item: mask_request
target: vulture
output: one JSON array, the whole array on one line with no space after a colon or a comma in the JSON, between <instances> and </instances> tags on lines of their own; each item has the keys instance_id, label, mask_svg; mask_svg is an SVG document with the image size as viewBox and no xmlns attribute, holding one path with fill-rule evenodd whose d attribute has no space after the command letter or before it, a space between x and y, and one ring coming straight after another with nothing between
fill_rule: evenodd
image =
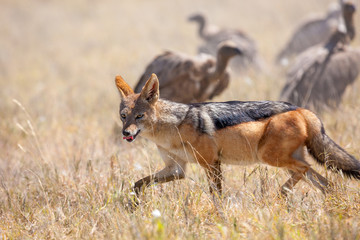
<instances>
[{"instance_id":1,"label":"vulture","mask_svg":"<svg viewBox=\"0 0 360 240\"><path fill-rule=\"evenodd\" d=\"M257 70L263 69L263 62L258 53L256 42L247 34L241 30L224 28L222 29L216 26L207 24L206 17L202 14L198 13L190 16L188 20L192 22L196 22L199 26L198 31L199 36L205 42L198 49L198 53L206 53L215 56L217 52L217 47L221 42L225 41L230 40L234 42L238 48L242 50L243 54L234 58L231 64L232 68L238 72L243 72L252 67Z\"/></svg>"},{"instance_id":2,"label":"vulture","mask_svg":"<svg viewBox=\"0 0 360 240\"><path fill-rule=\"evenodd\" d=\"M176 102L187 103L202 102L213 98L221 93L225 90L229 83L230 77L227 65L230 59L237 55L242 55L242 51L231 42L227 41L220 44L217 53L217 58L207 54L200 54L196 56L188 56L184 54L167 51L156 57L147 67L144 73L143 73L134 89L136 93L139 93L153 72L159 77L161 98L167 99Z\"/></svg>"},{"instance_id":3,"label":"vulture","mask_svg":"<svg viewBox=\"0 0 360 240\"><path fill-rule=\"evenodd\" d=\"M288 59L297 55L309 48L324 42L329 39L336 30L339 24L339 21L341 17L341 11L340 7L336 2L330 5L326 16L318 17L310 17L303 21L296 29L290 39L282 50L278 54L276 58L276 63L283 65L288 65L289 60Z\"/></svg>"},{"instance_id":4,"label":"vulture","mask_svg":"<svg viewBox=\"0 0 360 240\"><path fill-rule=\"evenodd\" d=\"M350 42L355 36L355 32L353 16L356 10L354 4L346 2L342 4L342 13L345 25L340 28L322 45L313 47L300 54L295 60L294 64L289 70L287 74L287 81L281 93L280 99L304 107L320 112L325 108L335 108L339 104L347 86L353 83L359 74L360 68L360 49L355 49L349 46Z\"/></svg>"}]
</instances>

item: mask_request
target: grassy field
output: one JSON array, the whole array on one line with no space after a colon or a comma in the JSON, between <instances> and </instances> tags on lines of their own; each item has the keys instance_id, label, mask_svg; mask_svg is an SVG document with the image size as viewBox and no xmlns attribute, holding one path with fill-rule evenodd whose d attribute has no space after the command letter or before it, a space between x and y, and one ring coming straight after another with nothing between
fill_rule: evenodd
<instances>
[{"instance_id":1,"label":"grassy field","mask_svg":"<svg viewBox=\"0 0 360 240\"><path fill-rule=\"evenodd\" d=\"M210 0L192 1L139 0L129 1L89 1L1 0L0 5L0 134L0 239L360 239L360 183L326 171L309 160L319 172L334 183L335 192L326 196L305 182L299 183L287 201L277 198L278 189L289 176L282 170L264 166L225 166L225 196L219 213L212 204L203 170L195 164L189 166L186 180L149 187L139 209L131 214L125 207L132 184L142 177L162 168L163 164L155 146L142 138L132 144L121 141L119 131L118 106L120 99L114 84L114 76L120 74L134 86L149 60L165 49L195 54L200 41L196 33L196 26L185 21L189 14L200 11L205 13L213 24L243 29L257 40L260 52L267 64L267 73L250 73L246 76L232 76L231 88L215 100L276 100L285 80L284 70L272 64L276 54L286 41L297 23L309 13L324 12L330 1L324 0L289 1L285 0L223 1ZM360 84L359 80L347 91L343 102L338 110L321 114L329 136L351 153L360 159L360 98L358 94ZM352 45L360 46L360 37ZM360 23L359 13L355 22Z\"/></svg>"}]
</instances>

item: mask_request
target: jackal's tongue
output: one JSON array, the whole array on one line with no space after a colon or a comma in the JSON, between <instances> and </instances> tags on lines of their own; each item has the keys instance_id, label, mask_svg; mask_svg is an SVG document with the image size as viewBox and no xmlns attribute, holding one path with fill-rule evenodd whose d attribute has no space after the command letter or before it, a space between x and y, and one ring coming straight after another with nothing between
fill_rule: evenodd
<instances>
[{"instance_id":1,"label":"jackal's tongue","mask_svg":"<svg viewBox=\"0 0 360 240\"><path fill-rule=\"evenodd\" d=\"M124 137L122 138L127 140L129 139L132 140L134 139L133 136L127 136L129 137Z\"/></svg>"}]
</instances>

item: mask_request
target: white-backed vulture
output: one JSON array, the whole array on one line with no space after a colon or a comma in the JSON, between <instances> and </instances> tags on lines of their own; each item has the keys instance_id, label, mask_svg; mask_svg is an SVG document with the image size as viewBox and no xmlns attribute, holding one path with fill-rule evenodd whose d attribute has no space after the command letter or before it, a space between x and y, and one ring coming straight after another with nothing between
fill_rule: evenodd
<instances>
[{"instance_id":1,"label":"white-backed vulture","mask_svg":"<svg viewBox=\"0 0 360 240\"><path fill-rule=\"evenodd\" d=\"M238 48L242 50L243 54L234 58L231 62L232 68L238 72L242 72L246 71L249 67L253 67L257 70L261 70L263 67L263 61L259 56L257 46L255 41L247 34L240 30L234 29L220 28L216 26L208 24L206 19L203 14L198 13L190 16L188 20L198 23L199 26L198 33L200 37L204 42L198 49L199 53L205 53L210 54L214 56L216 55L217 47L221 42L225 41L230 40L234 42Z\"/></svg>"},{"instance_id":2,"label":"white-backed vulture","mask_svg":"<svg viewBox=\"0 0 360 240\"><path fill-rule=\"evenodd\" d=\"M142 88L152 73L155 73L158 77L160 84L161 97L173 101L185 103L202 102L213 98L221 93L228 86L230 78L229 72L226 68L229 60L236 55L242 54L242 51L231 42L223 42L219 47L216 60L213 56L206 54L201 54L194 57L183 54L168 51L156 57L147 67L145 71L139 80L135 88L135 92L140 92Z\"/></svg>"},{"instance_id":3,"label":"white-backed vulture","mask_svg":"<svg viewBox=\"0 0 360 240\"><path fill-rule=\"evenodd\" d=\"M347 86L353 83L359 74L360 68L360 49L355 49L349 46L350 41L355 37L355 32L353 20L353 16L355 12L355 6L351 3L343 3L342 12L345 24L342 29L336 31L325 44L311 48L299 55L296 59L294 64L288 71L286 84L282 91L280 98L281 100L288 101L299 106L310 108L317 111L321 111L325 106L334 108L339 104Z\"/></svg>"},{"instance_id":4,"label":"white-backed vulture","mask_svg":"<svg viewBox=\"0 0 360 240\"><path fill-rule=\"evenodd\" d=\"M326 16L312 16L307 18L300 23L283 49L279 53L276 58L276 63L286 65L289 63L289 58L294 57L307 49L323 42L327 41L336 30L339 24L339 21L341 17L341 7L337 4L334 3L330 5Z\"/></svg>"}]
</instances>

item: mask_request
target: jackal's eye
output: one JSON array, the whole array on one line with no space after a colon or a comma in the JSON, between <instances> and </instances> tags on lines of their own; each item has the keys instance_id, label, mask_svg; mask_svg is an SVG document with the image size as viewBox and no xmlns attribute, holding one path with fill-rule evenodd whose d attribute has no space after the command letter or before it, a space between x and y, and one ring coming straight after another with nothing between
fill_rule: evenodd
<instances>
[{"instance_id":1,"label":"jackal's eye","mask_svg":"<svg viewBox=\"0 0 360 240\"><path fill-rule=\"evenodd\" d=\"M140 119L144 117L144 114L138 114L136 117L136 119Z\"/></svg>"},{"instance_id":2,"label":"jackal's eye","mask_svg":"<svg viewBox=\"0 0 360 240\"><path fill-rule=\"evenodd\" d=\"M120 117L123 119L127 118L126 117L126 115L124 114L120 114Z\"/></svg>"}]
</instances>

